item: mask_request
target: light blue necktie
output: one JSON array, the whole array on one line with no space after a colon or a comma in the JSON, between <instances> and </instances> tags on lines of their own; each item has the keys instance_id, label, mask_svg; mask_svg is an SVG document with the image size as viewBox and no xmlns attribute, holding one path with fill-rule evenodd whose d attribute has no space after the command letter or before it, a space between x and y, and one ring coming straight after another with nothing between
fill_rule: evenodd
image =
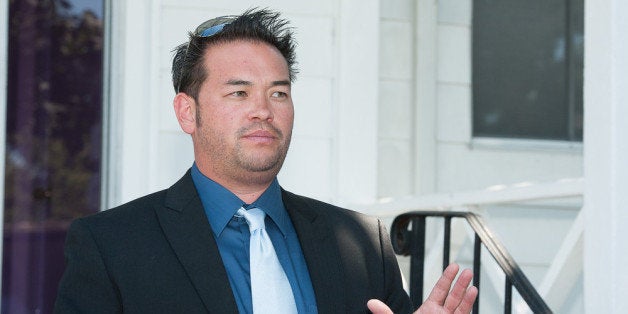
<instances>
[{"instance_id":1,"label":"light blue necktie","mask_svg":"<svg viewBox=\"0 0 628 314\"><path fill-rule=\"evenodd\" d=\"M258 208L254 208L247 210L240 208L237 213L245 218L249 226L250 234L250 270L253 310L254 314L279 313L297 313L296 305L290 284L284 271L278 259L270 238L265 229L265 225L264 221L265 215L264 211Z\"/></svg>"}]
</instances>

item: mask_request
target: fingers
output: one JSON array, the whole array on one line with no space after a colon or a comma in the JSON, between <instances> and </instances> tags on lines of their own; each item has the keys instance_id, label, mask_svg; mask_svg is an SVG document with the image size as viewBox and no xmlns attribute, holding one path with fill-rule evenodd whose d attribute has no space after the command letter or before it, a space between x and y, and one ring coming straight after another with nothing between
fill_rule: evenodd
<instances>
[{"instance_id":1,"label":"fingers","mask_svg":"<svg viewBox=\"0 0 628 314\"><path fill-rule=\"evenodd\" d=\"M473 277L472 271L468 269L463 270L452 288L451 287L455 279L459 269L458 264L452 263L445 270L425 302L433 302L445 310L450 313L470 313L478 293L477 287L469 286Z\"/></svg>"},{"instance_id":2,"label":"fingers","mask_svg":"<svg viewBox=\"0 0 628 314\"><path fill-rule=\"evenodd\" d=\"M454 313L458 314L461 313L469 313L472 311L473 305L475 301L478 294L478 289L474 286L470 286L472 287L467 288L464 296L461 303L460 304Z\"/></svg>"},{"instance_id":3,"label":"fingers","mask_svg":"<svg viewBox=\"0 0 628 314\"><path fill-rule=\"evenodd\" d=\"M457 308L467 293L467 289L473 277L473 273L469 269L465 269L460 275L453 287L449 293L446 297L444 304L445 309L453 311Z\"/></svg>"},{"instance_id":4,"label":"fingers","mask_svg":"<svg viewBox=\"0 0 628 314\"><path fill-rule=\"evenodd\" d=\"M367 306L372 313L375 314L394 314L392 311L386 304L379 300L375 299L372 299L367 302Z\"/></svg>"},{"instance_id":5,"label":"fingers","mask_svg":"<svg viewBox=\"0 0 628 314\"><path fill-rule=\"evenodd\" d=\"M426 301L431 301L441 305L443 305L449 293L451 285L455 278L458 272L459 268L458 264L452 263L444 270L443 274L437 282Z\"/></svg>"}]
</instances>

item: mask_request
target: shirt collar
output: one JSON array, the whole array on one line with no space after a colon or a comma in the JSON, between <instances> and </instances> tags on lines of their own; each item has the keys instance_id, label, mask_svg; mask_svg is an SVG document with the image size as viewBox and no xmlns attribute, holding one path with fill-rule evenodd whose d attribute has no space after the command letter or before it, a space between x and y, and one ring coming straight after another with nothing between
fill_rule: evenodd
<instances>
[{"instance_id":1,"label":"shirt collar","mask_svg":"<svg viewBox=\"0 0 628 314\"><path fill-rule=\"evenodd\" d=\"M236 213L239 208L244 207L247 209L256 207L262 209L275 223L279 228L283 235L286 236L290 229L290 219L286 211L282 200L281 189L276 177L271 184L262 194L258 199L251 204L246 204L233 193L219 184L202 174L194 162L191 171L192 179L197 190L205 212L215 236L219 237L222 232L231 219Z\"/></svg>"}]
</instances>

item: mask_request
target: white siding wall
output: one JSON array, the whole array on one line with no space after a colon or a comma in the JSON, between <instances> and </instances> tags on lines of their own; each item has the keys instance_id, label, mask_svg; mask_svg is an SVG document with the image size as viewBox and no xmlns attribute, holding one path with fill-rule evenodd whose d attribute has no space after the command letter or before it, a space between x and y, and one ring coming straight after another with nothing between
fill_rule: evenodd
<instances>
[{"instance_id":1,"label":"white siding wall","mask_svg":"<svg viewBox=\"0 0 628 314\"><path fill-rule=\"evenodd\" d=\"M378 197L394 197L414 194L414 146L415 132L414 121L415 83L414 79L415 29L415 5L413 0L397 0L393 1L381 1L380 29L379 86L378 123L379 129L378 140Z\"/></svg>"}]
</instances>

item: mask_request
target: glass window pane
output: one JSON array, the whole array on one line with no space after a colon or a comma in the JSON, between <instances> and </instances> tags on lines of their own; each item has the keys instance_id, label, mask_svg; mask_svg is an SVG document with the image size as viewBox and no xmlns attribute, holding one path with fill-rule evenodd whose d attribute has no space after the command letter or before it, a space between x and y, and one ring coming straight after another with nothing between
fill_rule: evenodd
<instances>
[{"instance_id":1,"label":"glass window pane","mask_svg":"<svg viewBox=\"0 0 628 314\"><path fill-rule=\"evenodd\" d=\"M31 1L9 0L9 12L7 118L6 143L2 293L2 313L51 313L58 283L64 267L63 245L67 228L73 218L98 211L100 202L100 177L102 124L103 0L47 0Z\"/></svg>"},{"instance_id":2,"label":"glass window pane","mask_svg":"<svg viewBox=\"0 0 628 314\"><path fill-rule=\"evenodd\" d=\"M581 140L582 136L582 61L583 33L582 25L583 15L582 0L573 1L567 0L475 0L473 14L473 136L568 140Z\"/></svg>"}]
</instances>

